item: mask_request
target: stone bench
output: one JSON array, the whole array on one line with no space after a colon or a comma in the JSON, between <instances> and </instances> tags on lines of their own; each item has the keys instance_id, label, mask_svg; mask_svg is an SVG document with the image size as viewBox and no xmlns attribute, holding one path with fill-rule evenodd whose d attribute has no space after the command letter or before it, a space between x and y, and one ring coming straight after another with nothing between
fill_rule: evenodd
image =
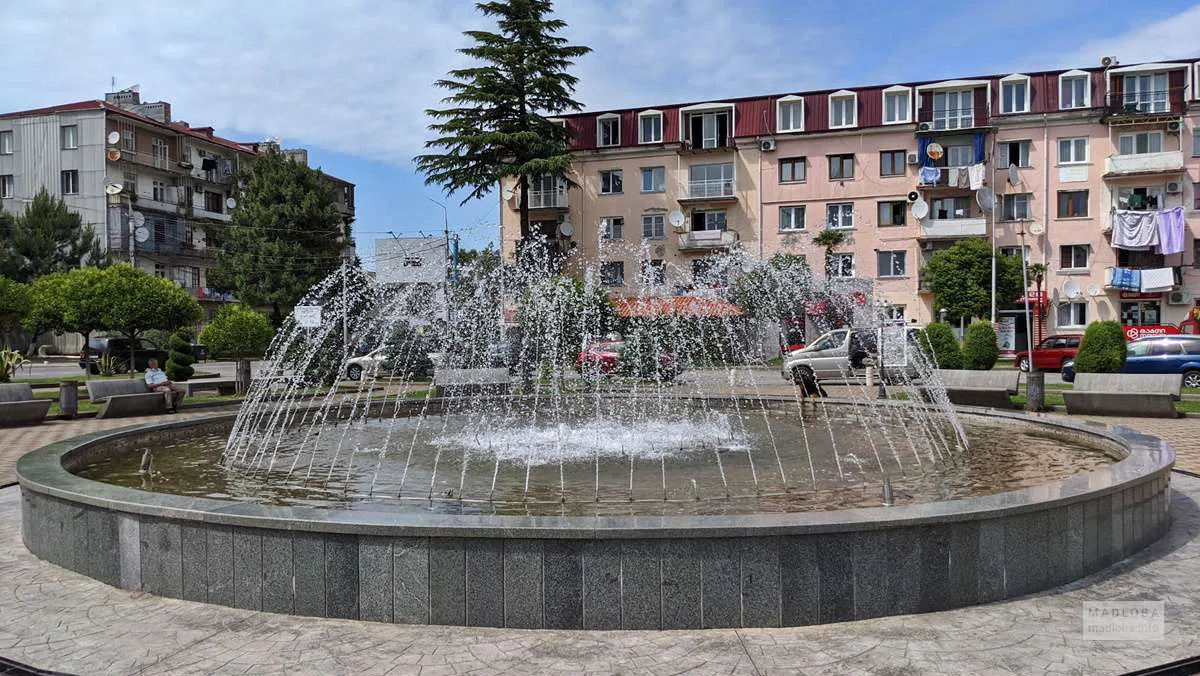
<instances>
[{"instance_id":1,"label":"stone bench","mask_svg":"<svg viewBox=\"0 0 1200 676\"><path fill-rule=\"evenodd\" d=\"M0 384L0 427L37 424L43 422L54 400L48 399L35 399L32 388L27 382L18 384Z\"/></svg>"},{"instance_id":2,"label":"stone bench","mask_svg":"<svg viewBox=\"0 0 1200 676\"><path fill-rule=\"evenodd\" d=\"M197 380L190 380L182 383L185 390L186 396L193 396L196 392L208 390L216 390L219 395L233 395L236 391L236 382L232 379L201 379Z\"/></svg>"},{"instance_id":3,"label":"stone bench","mask_svg":"<svg viewBox=\"0 0 1200 676\"><path fill-rule=\"evenodd\" d=\"M1062 391L1068 414L1093 415L1112 415L1142 417L1179 417L1174 403L1180 400L1182 374L1121 374L1077 373L1071 390Z\"/></svg>"},{"instance_id":4,"label":"stone bench","mask_svg":"<svg viewBox=\"0 0 1200 676\"><path fill-rule=\"evenodd\" d=\"M111 418L165 413L167 409L164 394L151 391L142 378L129 379L88 381L86 384L90 403L102 405L96 418Z\"/></svg>"},{"instance_id":5,"label":"stone bench","mask_svg":"<svg viewBox=\"0 0 1200 676\"><path fill-rule=\"evenodd\" d=\"M955 405L961 405L1011 409L1015 407L1010 397L1018 393L1020 371L1011 370L990 370L986 371L939 369L934 372L946 392L950 402ZM928 390L923 388L923 395L929 400Z\"/></svg>"},{"instance_id":6,"label":"stone bench","mask_svg":"<svg viewBox=\"0 0 1200 676\"><path fill-rule=\"evenodd\" d=\"M507 394L511 391L512 379L507 368L442 369L435 369L433 384L435 396L460 396L480 394Z\"/></svg>"}]
</instances>

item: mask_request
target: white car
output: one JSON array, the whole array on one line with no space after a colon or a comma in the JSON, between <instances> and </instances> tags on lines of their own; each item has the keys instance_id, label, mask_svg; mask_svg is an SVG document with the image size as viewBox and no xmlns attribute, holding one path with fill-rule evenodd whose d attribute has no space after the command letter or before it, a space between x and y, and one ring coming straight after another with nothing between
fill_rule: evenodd
<instances>
[{"instance_id":1,"label":"white car","mask_svg":"<svg viewBox=\"0 0 1200 676\"><path fill-rule=\"evenodd\" d=\"M863 375L867 366L875 355L878 337L876 333L850 329L837 329L824 334L803 348L784 354L781 375L787 381L798 382L800 374L813 375L819 380L855 378ZM904 369L909 378L915 378L917 374L916 368L907 357L909 350L915 348L919 328L910 328L905 331L908 343L898 354L903 356L899 363L893 363L891 355L896 353L886 349L889 358L887 369L890 378L897 370Z\"/></svg>"},{"instance_id":2,"label":"white car","mask_svg":"<svg viewBox=\"0 0 1200 676\"><path fill-rule=\"evenodd\" d=\"M432 354L422 354L410 355L406 365L407 373L393 372L399 367L394 361L394 355L389 354L387 346L382 346L363 355L346 360L345 375L349 380L359 380L363 377L364 373L370 376L378 375L405 378L422 378L430 376L433 369Z\"/></svg>"}]
</instances>

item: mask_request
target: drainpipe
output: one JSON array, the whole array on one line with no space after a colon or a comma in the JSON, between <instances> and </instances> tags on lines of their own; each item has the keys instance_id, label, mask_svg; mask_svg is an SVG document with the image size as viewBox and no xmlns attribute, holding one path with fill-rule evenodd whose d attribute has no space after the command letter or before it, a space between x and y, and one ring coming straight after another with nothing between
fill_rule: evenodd
<instances>
[{"instance_id":1,"label":"drainpipe","mask_svg":"<svg viewBox=\"0 0 1200 676\"><path fill-rule=\"evenodd\" d=\"M997 284L997 265L996 218L996 204L1000 197L998 192L996 179L997 171L996 160L997 134L993 133L991 152L991 160L993 164L992 177L989 186L992 190L993 196L991 211L991 240L992 250L991 273L991 321L994 327L997 323L997 304L996 300Z\"/></svg>"},{"instance_id":2,"label":"drainpipe","mask_svg":"<svg viewBox=\"0 0 1200 676\"><path fill-rule=\"evenodd\" d=\"M763 214L763 183L762 179L763 175L763 151L760 143L758 155L758 184L757 188L758 196L759 247L759 258L760 262L765 262L765 225L762 220Z\"/></svg>"}]
</instances>

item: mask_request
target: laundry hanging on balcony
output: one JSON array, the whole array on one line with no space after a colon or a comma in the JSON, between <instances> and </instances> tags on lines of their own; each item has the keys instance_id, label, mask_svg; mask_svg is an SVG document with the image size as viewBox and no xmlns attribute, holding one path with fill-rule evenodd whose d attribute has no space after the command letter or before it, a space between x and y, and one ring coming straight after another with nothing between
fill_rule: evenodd
<instances>
[{"instance_id":1,"label":"laundry hanging on balcony","mask_svg":"<svg viewBox=\"0 0 1200 676\"><path fill-rule=\"evenodd\" d=\"M1141 271L1127 268L1114 267L1106 269L1106 286L1117 289L1131 291L1141 291Z\"/></svg>"},{"instance_id":2,"label":"laundry hanging on balcony","mask_svg":"<svg viewBox=\"0 0 1200 676\"><path fill-rule=\"evenodd\" d=\"M941 170L939 167L929 166L922 166L919 172L919 180L922 185L933 185L937 184L941 176Z\"/></svg>"},{"instance_id":3,"label":"laundry hanging on balcony","mask_svg":"<svg viewBox=\"0 0 1200 676\"><path fill-rule=\"evenodd\" d=\"M1130 250L1148 250L1155 247L1159 244L1159 232L1156 212L1117 210L1113 213L1112 247Z\"/></svg>"},{"instance_id":4,"label":"laundry hanging on balcony","mask_svg":"<svg viewBox=\"0 0 1200 676\"><path fill-rule=\"evenodd\" d=\"M985 165L981 162L973 165L968 168L969 186L971 190L980 190L983 186L985 171Z\"/></svg>"},{"instance_id":5,"label":"laundry hanging on balcony","mask_svg":"<svg viewBox=\"0 0 1200 676\"><path fill-rule=\"evenodd\" d=\"M1185 251L1185 224L1184 209L1180 206L1162 210L1157 213L1157 225L1159 238L1158 253L1165 255L1180 254Z\"/></svg>"},{"instance_id":6,"label":"laundry hanging on balcony","mask_svg":"<svg viewBox=\"0 0 1200 676\"><path fill-rule=\"evenodd\" d=\"M1149 293L1162 292L1171 290L1175 285L1174 269L1169 267L1167 268L1149 269L1140 271L1141 273L1140 287L1139 291Z\"/></svg>"}]
</instances>

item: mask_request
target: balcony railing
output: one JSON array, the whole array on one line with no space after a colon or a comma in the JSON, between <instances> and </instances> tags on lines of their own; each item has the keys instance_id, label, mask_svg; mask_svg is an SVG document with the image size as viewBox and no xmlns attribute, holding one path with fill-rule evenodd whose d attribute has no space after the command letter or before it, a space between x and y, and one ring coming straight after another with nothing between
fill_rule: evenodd
<instances>
[{"instance_id":1,"label":"balcony railing","mask_svg":"<svg viewBox=\"0 0 1200 676\"><path fill-rule=\"evenodd\" d=\"M160 242L152 238L145 242L135 242L135 252L140 254L181 257L200 259L211 259L216 257L217 248L194 243L182 242L169 237Z\"/></svg>"},{"instance_id":2,"label":"balcony railing","mask_svg":"<svg viewBox=\"0 0 1200 676\"><path fill-rule=\"evenodd\" d=\"M713 249L726 248L734 244L738 239L737 232L728 230L702 230L682 233L678 238L678 246L681 251L708 250Z\"/></svg>"},{"instance_id":3,"label":"balcony railing","mask_svg":"<svg viewBox=\"0 0 1200 676\"><path fill-rule=\"evenodd\" d=\"M178 168L168 155L163 155L150 152L142 152L120 148L114 148L111 150L119 150L120 156L117 161L130 163L162 170L186 174L186 170Z\"/></svg>"},{"instance_id":4,"label":"balcony railing","mask_svg":"<svg viewBox=\"0 0 1200 676\"><path fill-rule=\"evenodd\" d=\"M1121 93L1111 93L1106 96L1104 107L1109 121L1116 123L1123 121L1134 122L1164 116L1180 115L1186 107L1184 87L1167 87L1167 88L1142 91L1125 91Z\"/></svg>"},{"instance_id":5,"label":"balcony railing","mask_svg":"<svg viewBox=\"0 0 1200 676\"><path fill-rule=\"evenodd\" d=\"M711 139L705 140L701 139L694 141L691 139L686 139L679 144L680 152L688 153L695 152L717 152L733 150L737 147L733 136L722 139Z\"/></svg>"},{"instance_id":6,"label":"balcony railing","mask_svg":"<svg viewBox=\"0 0 1200 676\"><path fill-rule=\"evenodd\" d=\"M719 201L736 200L736 187L734 179L711 179L703 180L689 181L682 186L681 192L686 200Z\"/></svg>"},{"instance_id":7,"label":"balcony railing","mask_svg":"<svg viewBox=\"0 0 1200 676\"><path fill-rule=\"evenodd\" d=\"M219 212L209 211L198 205L193 204L193 213L196 218L204 218L227 223L231 221L231 215L227 212Z\"/></svg>"},{"instance_id":8,"label":"balcony railing","mask_svg":"<svg viewBox=\"0 0 1200 676\"><path fill-rule=\"evenodd\" d=\"M568 209L567 192L566 186L561 186L557 188L548 190L531 190L529 193L529 209Z\"/></svg>"},{"instance_id":9,"label":"balcony railing","mask_svg":"<svg viewBox=\"0 0 1200 676\"><path fill-rule=\"evenodd\" d=\"M948 239L955 239L978 236L985 236L987 232L987 226L986 219L982 217L972 218L942 219L925 219L921 221L921 239L927 240Z\"/></svg>"},{"instance_id":10,"label":"balcony railing","mask_svg":"<svg viewBox=\"0 0 1200 676\"><path fill-rule=\"evenodd\" d=\"M1163 173L1175 173L1182 172L1184 167L1184 156L1182 151L1167 151L1163 152L1109 156L1106 161L1106 177Z\"/></svg>"}]
</instances>

